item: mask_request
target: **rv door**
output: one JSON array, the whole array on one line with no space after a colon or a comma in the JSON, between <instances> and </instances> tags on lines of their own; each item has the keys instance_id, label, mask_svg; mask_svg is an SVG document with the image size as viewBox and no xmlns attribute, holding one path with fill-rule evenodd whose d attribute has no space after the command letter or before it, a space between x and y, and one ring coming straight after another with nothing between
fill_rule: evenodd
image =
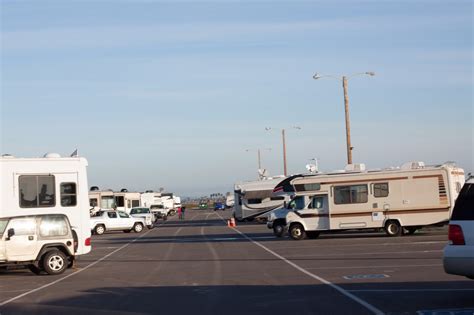
<instances>
[{"instance_id":1,"label":"rv door","mask_svg":"<svg viewBox=\"0 0 474 315\"><path fill-rule=\"evenodd\" d=\"M309 202L306 208L302 210L298 211L299 216L305 219L306 226L308 231L319 230L329 230L329 214L328 199L328 195L314 195L309 198Z\"/></svg>"}]
</instances>

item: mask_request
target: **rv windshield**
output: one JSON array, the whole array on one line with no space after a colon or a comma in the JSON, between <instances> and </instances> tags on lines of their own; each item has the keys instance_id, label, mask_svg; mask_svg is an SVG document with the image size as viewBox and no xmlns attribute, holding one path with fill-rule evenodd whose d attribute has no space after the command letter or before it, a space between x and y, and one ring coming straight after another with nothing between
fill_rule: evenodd
<instances>
[{"instance_id":1,"label":"rv windshield","mask_svg":"<svg viewBox=\"0 0 474 315\"><path fill-rule=\"evenodd\" d=\"M5 231L6 225L7 227L8 220L6 219L0 219L0 236L2 236L4 231Z\"/></svg>"},{"instance_id":2,"label":"rv windshield","mask_svg":"<svg viewBox=\"0 0 474 315\"><path fill-rule=\"evenodd\" d=\"M304 209L305 205L305 200L304 196L299 196L295 198L289 202L287 209L299 210Z\"/></svg>"}]
</instances>

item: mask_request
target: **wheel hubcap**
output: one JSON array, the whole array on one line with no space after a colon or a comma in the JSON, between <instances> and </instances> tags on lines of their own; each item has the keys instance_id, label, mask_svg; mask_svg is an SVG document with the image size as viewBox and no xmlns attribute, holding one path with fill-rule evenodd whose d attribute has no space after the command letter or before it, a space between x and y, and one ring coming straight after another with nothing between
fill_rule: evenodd
<instances>
[{"instance_id":1,"label":"wheel hubcap","mask_svg":"<svg viewBox=\"0 0 474 315\"><path fill-rule=\"evenodd\" d=\"M51 269L55 271L61 270L64 264L64 261L61 256L55 255L49 258L48 264Z\"/></svg>"}]
</instances>

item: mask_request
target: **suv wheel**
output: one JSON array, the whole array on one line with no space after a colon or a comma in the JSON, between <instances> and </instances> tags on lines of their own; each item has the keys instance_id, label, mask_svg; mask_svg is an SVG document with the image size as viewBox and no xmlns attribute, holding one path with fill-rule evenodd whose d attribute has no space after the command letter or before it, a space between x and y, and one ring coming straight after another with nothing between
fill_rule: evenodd
<instances>
[{"instance_id":1,"label":"suv wheel","mask_svg":"<svg viewBox=\"0 0 474 315\"><path fill-rule=\"evenodd\" d=\"M135 223L135 225L133 227L134 232L139 233L143 230L143 225L140 223Z\"/></svg>"},{"instance_id":2,"label":"suv wheel","mask_svg":"<svg viewBox=\"0 0 474 315\"><path fill-rule=\"evenodd\" d=\"M97 225L94 230L95 234L100 235L104 234L105 232L105 226L103 225Z\"/></svg>"},{"instance_id":3,"label":"suv wheel","mask_svg":"<svg viewBox=\"0 0 474 315\"><path fill-rule=\"evenodd\" d=\"M37 275L40 275L42 271L42 269L37 266L33 264L31 264L27 266L30 271Z\"/></svg>"},{"instance_id":4,"label":"suv wheel","mask_svg":"<svg viewBox=\"0 0 474 315\"><path fill-rule=\"evenodd\" d=\"M42 259L42 265L47 274L53 275L57 275L63 273L66 269L68 264L66 255L61 251L59 250L51 250L44 255Z\"/></svg>"}]
</instances>

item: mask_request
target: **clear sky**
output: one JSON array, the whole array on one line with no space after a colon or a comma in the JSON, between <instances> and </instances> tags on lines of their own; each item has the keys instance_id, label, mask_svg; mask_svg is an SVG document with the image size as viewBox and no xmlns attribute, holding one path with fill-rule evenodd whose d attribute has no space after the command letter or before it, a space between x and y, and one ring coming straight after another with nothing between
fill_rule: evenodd
<instances>
[{"instance_id":1,"label":"clear sky","mask_svg":"<svg viewBox=\"0 0 474 315\"><path fill-rule=\"evenodd\" d=\"M352 78L348 83L354 163L363 162L370 168L397 166L416 159L430 164L454 161L468 171L474 171L473 138L473 1L201 1L43 1L1 0L1 152L21 157L31 157L54 151L66 156L76 149L89 160L89 184L103 188L139 190L164 188L184 196L197 196L208 193L232 191L233 182L257 178L257 148L273 148L262 153L262 164L273 175L282 174L281 128L287 129L288 168L290 173L302 173L311 158L318 157L321 170L343 169L346 161L343 93L341 83L331 78L312 80L313 73L339 75L375 71L376 77L360 76Z\"/></svg>"}]
</instances>

